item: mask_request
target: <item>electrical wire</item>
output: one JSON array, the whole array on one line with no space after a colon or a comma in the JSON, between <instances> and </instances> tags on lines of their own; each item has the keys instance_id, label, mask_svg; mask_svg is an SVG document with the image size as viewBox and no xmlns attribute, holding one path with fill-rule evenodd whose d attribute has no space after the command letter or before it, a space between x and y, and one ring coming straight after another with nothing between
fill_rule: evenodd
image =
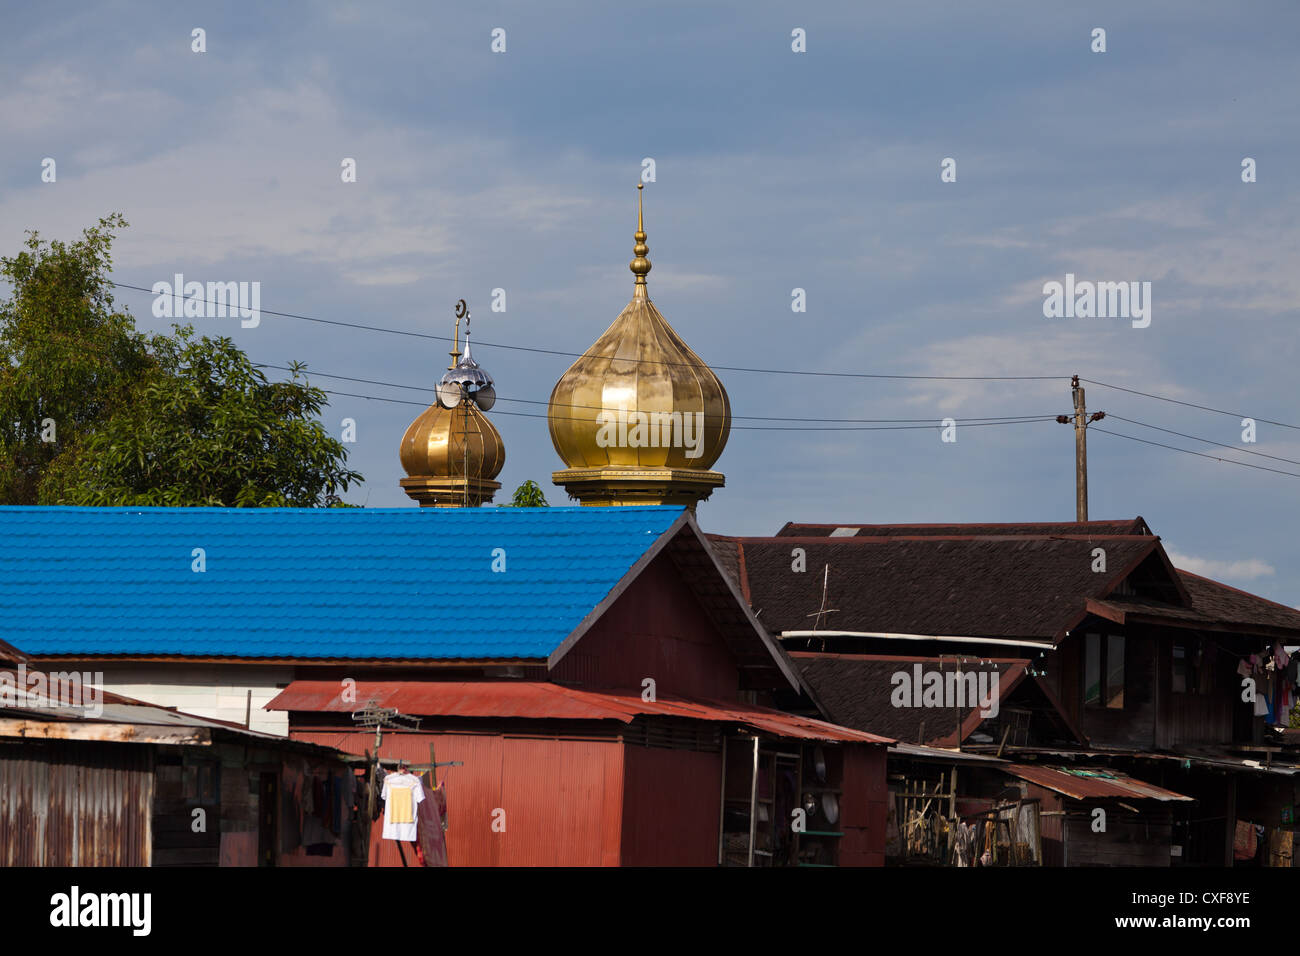
<instances>
[{"instance_id":1,"label":"electrical wire","mask_svg":"<svg viewBox=\"0 0 1300 956\"><path fill-rule=\"evenodd\" d=\"M865 379L933 381L1048 381L1070 378L1064 375L984 376L978 375L920 375L802 370L701 364L640 359L619 359L640 364L700 368L743 373ZM454 341L453 337L362 324L266 309L258 313L341 327L439 341ZM732 425L733 430L858 431L930 429L942 426L932 422L928 424L887 424L797 427ZM1220 462L1300 478L1300 474L1207 454L1092 426L1097 432ZM1091 379L1080 377L1080 382L1239 419L1252 416ZM1299 462L1248 450L1114 415L1117 420L1213 445L1292 464ZM588 352L580 353L483 341L478 341L480 347L577 358L600 357ZM1057 416L1021 416L982 420L959 420L963 426L1023 424L1054 420ZM753 416L734 416L742 420L809 422L907 422L920 420L791 419ZM425 407L425 403L330 390L321 390L331 395ZM383 386L431 391L427 388L316 373L320 376ZM156 295L153 289L109 280L114 287ZM1300 425L1255 417L1257 422L1298 430ZM552 416L499 410L495 414L518 417L547 418ZM502 399L508 401L529 404L548 404L533 400ZM216 304L213 300L186 297L187 300ZM290 370L279 366L264 365L260 367Z\"/></svg>"},{"instance_id":2,"label":"electrical wire","mask_svg":"<svg viewBox=\"0 0 1300 956\"><path fill-rule=\"evenodd\" d=\"M990 376L968 375L916 375L856 372L835 372L667 362L654 360L621 358L620 361L693 368L707 367L715 370L748 373L891 380L942 381L1048 381L1070 378L1063 375ZM448 342L454 341L453 337L334 320L301 314L262 309L258 313L348 328ZM1239 419L1252 416L1082 377L1080 382ZM580 353L491 342L479 341L479 346L483 347L575 358L598 357L588 352ZM114 287L155 295L154 289L109 280ZM1300 431L1300 425L1256 417L1254 421ZM215 300L188 298L188 300L216 304ZM786 420L782 419L753 419L751 420Z\"/></svg>"},{"instance_id":3,"label":"electrical wire","mask_svg":"<svg viewBox=\"0 0 1300 956\"><path fill-rule=\"evenodd\" d=\"M833 424L918 424L932 425L936 422L934 418L892 419L858 419L745 416L732 414L732 420L738 420ZM432 393L436 394L437 389L429 386L417 386L359 378L315 371L304 367L300 369L309 379L311 375L345 381ZM996 422L1001 421L1014 422L1027 419L1056 419L1054 414L1025 414L1012 416L973 416L963 419L953 419L959 424L980 421ZM496 401L533 405L550 406L549 401L508 398L497 395ZM295 371L290 367L259 363L255 363L255 367L290 372ZM609 406L591 406L569 404L568 408L598 411L607 410ZM625 409L628 413L640 411L637 409ZM497 414L509 414L499 410Z\"/></svg>"},{"instance_id":4,"label":"electrical wire","mask_svg":"<svg viewBox=\"0 0 1300 956\"><path fill-rule=\"evenodd\" d=\"M1090 425L1089 430L1134 441L1205 458L1215 461L1293 477L1300 478L1300 474L1220 457L1157 442L1135 436L1110 431Z\"/></svg>"},{"instance_id":5,"label":"electrical wire","mask_svg":"<svg viewBox=\"0 0 1300 956\"><path fill-rule=\"evenodd\" d=\"M1013 381L1070 379L1065 375L1001 376L966 376L918 375L820 371L710 365L706 363L672 362L656 360L623 358L618 361L651 365L699 368L746 373L870 379L927 380L938 381ZM453 337L348 322L259 308L259 314L275 316L362 330L448 342L454 341ZM476 346L576 358L590 357L603 358L587 351L580 353L483 341L475 341ZM109 281L113 286L156 295L152 289ZM220 304L212 300L187 297L187 301L198 301L214 304Z\"/></svg>"},{"instance_id":6,"label":"electrical wire","mask_svg":"<svg viewBox=\"0 0 1300 956\"><path fill-rule=\"evenodd\" d=\"M795 431L871 431L931 429L944 427L939 423L931 420L930 424L874 426L799 427L789 426L753 426L733 425L730 430ZM423 402L323 389L326 394L367 400L409 405L424 408L429 407ZM960 421L956 423L964 427L974 427L986 425L1010 425L1054 421L1054 417L1043 416L1009 420L985 421ZM591 419L520 412L510 412L494 409L491 414L540 419L591 422Z\"/></svg>"},{"instance_id":7,"label":"electrical wire","mask_svg":"<svg viewBox=\"0 0 1300 956\"><path fill-rule=\"evenodd\" d=\"M1169 397L1080 377L1080 381L1099 386L1183 406L1229 416L1240 419L1253 417L1239 413L1171 398ZM1300 425L1260 418L1254 418L1255 421L1296 430L1300 430Z\"/></svg>"},{"instance_id":8,"label":"electrical wire","mask_svg":"<svg viewBox=\"0 0 1300 956\"><path fill-rule=\"evenodd\" d=\"M1107 413L1107 418L1111 418L1131 424L1216 446L1281 462L1300 466L1300 460L1294 460L1250 450L1233 445L1212 440L1184 433L1143 422L1126 418L1112 413Z\"/></svg>"}]
</instances>

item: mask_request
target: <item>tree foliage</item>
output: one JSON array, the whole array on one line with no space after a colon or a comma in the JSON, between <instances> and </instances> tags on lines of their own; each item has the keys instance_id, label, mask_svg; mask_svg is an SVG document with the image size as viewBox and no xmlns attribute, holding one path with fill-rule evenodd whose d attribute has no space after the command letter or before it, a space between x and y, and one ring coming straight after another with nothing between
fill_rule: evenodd
<instances>
[{"instance_id":1,"label":"tree foliage","mask_svg":"<svg viewBox=\"0 0 1300 956\"><path fill-rule=\"evenodd\" d=\"M511 507L549 507L543 491L537 483L530 479L521 484L514 492Z\"/></svg>"},{"instance_id":2,"label":"tree foliage","mask_svg":"<svg viewBox=\"0 0 1300 956\"><path fill-rule=\"evenodd\" d=\"M0 504L299 506L338 504L338 494L362 476L346 467L346 450L317 420L327 395L303 381L299 365L288 382L270 382L229 338L194 337L192 326L175 327L172 336L137 333L130 315L114 308L108 278L114 232L127 224L116 214L85 231L77 243L43 242L33 231L18 256L0 259L0 272L14 289L0 311Z\"/></svg>"},{"instance_id":3,"label":"tree foliage","mask_svg":"<svg viewBox=\"0 0 1300 956\"><path fill-rule=\"evenodd\" d=\"M47 503L39 486L55 460L76 456L87 434L126 403L137 383L152 372L148 338L136 332L130 315L116 310L105 278L111 266L112 231L127 224L120 215L112 215L85 231L79 241L43 243L36 232L29 232L23 251L11 258L0 258L0 274L12 287L11 295L0 306L0 502L11 504Z\"/></svg>"}]
</instances>

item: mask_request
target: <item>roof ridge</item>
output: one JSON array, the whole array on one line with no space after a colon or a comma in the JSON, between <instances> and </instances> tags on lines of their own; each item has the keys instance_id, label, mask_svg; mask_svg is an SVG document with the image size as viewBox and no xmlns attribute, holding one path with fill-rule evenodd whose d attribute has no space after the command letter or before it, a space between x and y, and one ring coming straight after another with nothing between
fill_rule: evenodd
<instances>
[{"instance_id":1,"label":"roof ridge","mask_svg":"<svg viewBox=\"0 0 1300 956\"><path fill-rule=\"evenodd\" d=\"M1140 516L1130 519L1093 519L1083 522L1073 521L1005 522L979 521L956 522L903 522L885 523L863 522L802 522L788 521L780 531L790 527L831 528L854 528L959 527L963 526L982 527L1032 527L1073 525L1125 525L1134 526L1141 520Z\"/></svg>"},{"instance_id":2,"label":"roof ridge","mask_svg":"<svg viewBox=\"0 0 1300 956\"><path fill-rule=\"evenodd\" d=\"M1081 541L1108 540L1161 540L1157 534L1089 534L1069 535L1045 533L1040 535L957 534L951 535L859 535L838 537L818 536L774 536L770 537L752 536L715 536L730 541L750 544L758 542L780 543L783 547L791 542L832 544L939 541L1031 541L1054 540Z\"/></svg>"},{"instance_id":3,"label":"roof ridge","mask_svg":"<svg viewBox=\"0 0 1300 956\"><path fill-rule=\"evenodd\" d=\"M1202 580L1257 601L1272 605L1281 609L1300 614L1300 608L1293 607L1232 586L1212 578L1182 569L1175 566L1175 571L1180 575L1184 575Z\"/></svg>"}]
</instances>

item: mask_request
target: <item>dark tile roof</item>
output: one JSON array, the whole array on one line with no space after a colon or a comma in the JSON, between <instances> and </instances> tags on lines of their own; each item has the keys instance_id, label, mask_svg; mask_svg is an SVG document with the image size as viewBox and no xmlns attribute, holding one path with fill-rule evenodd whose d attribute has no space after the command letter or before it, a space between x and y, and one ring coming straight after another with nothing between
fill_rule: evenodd
<instances>
[{"instance_id":1,"label":"dark tile roof","mask_svg":"<svg viewBox=\"0 0 1300 956\"><path fill-rule=\"evenodd\" d=\"M1247 625L1260 625L1300 631L1300 610L1286 606L1192 573L1180 570L1179 574L1193 601L1193 606L1210 618L1229 623Z\"/></svg>"},{"instance_id":2,"label":"dark tile roof","mask_svg":"<svg viewBox=\"0 0 1300 956\"><path fill-rule=\"evenodd\" d=\"M970 536L955 537L737 538L713 542L716 549L734 551L734 559L727 559L759 619L771 633L811 630L823 599L823 568L830 566L826 605L836 611L823 617L818 630L866 631L928 635L1050 640L1058 638L1085 613L1088 598L1103 598L1117 582L1158 548L1158 539L1150 536L1105 536L1094 534L1086 537ZM1107 551L1107 573L1093 573L1092 550L1100 546ZM792 550L797 547L806 552L806 572L792 571Z\"/></svg>"},{"instance_id":3,"label":"dark tile roof","mask_svg":"<svg viewBox=\"0 0 1300 956\"><path fill-rule=\"evenodd\" d=\"M947 673L956 669L955 662L889 656L793 653L792 658L804 678L814 689L821 702L826 719L841 725L913 743L932 743L953 737L959 717L964 727L976 707L955 708L895 707L890 700L895 686L891 676L901 670L912 674L914 665ZM1015 678L1022 675L1028 661L1005 659L979 663L969 662L963 665L963 672L998 671L1000 697L1005 694Z\"/></svg>"},{"instance_id":4,"label":"dark tile roof","mask_svg":"<svg viewBox=\"0 0 1300 956\"><path fill-rule=\"evenodd\" d=\"M1117 620L1126 620L1130 617L1176 625L1221 629L1280 636L1300 636L1300 611L1180 569L1178 573L1191 600L1190 607L1181 608L1138 597L1110 598L1093 603L1093 610L1102 616Z\"/></svg>"},{"instance_id":5,"label":"dark tile roof","mask_svg":"<svg viewBox=\"0 0 1300 956\"><path fill-rule=\"evenodd\" d=\"M720 564L731 579L743 590L745 585L739 569L738 551L735 539L723 535L713 534L705 534Z\"/></svg>"},{"instance_id":6,"label":"dark tile roof","mask_svg":"<svg viewBox=\"0 0 1300 956\"><path fill-rule=\"evenodd\" d=\"M814 688L827 719L844 726L892 737L904 742L946 747L956 747L958 722L964 742L984 721L978 701L962 707L909 706L903 694L904 706L896 706L901 694L895 675L903 672L914 683L917 666L923 675L929 672L956 673L956 660L908 656L808 653L790 654L806 682ZM999 709L1013 697L1032 703L1051 720L1050 736L1058 739L1085 742L1063 714L1053 696L1032 677L1027 677L1030 661L1016 658L965 659L961 662L961 673L997 673ZM991 683L985 683L985 692L991 690Z\"/></svg>"},{"instance_id":7,"label":"dark tile roof","mask_svg":"<svg viewBox=\"0 0 1300 956\"><path fill-rule=\"evenodd\" d=\"M1141 516L1129 520L1076 523L881 525L786 524L775 538L708 537L721 563L771 633L811 630L822 603L822 568L831 565L826 606L836 611L821 618L817 629L1013 639L1057 639L1087 611L1121 623L1131 617L1149 622L1284 637L1300 637L1300 611L1185 571L1174 571ZM1092 548L1106 547L1108 573L1092 574ZM1125 571L1141 563L1124 594L1110 593ZM806 550L806 572L792 572L792 549ZM835 528L855 528L855 535L830 537Z\"/></svg>"},{"instance_id":8,"label":"dark tile roof","mask_svg":"<svg viewBox=\"0 0 1300 956\"><path fill-rule=\"evenodd\" d=\"M777 532L777 537L826 537L838 529L854 529L856 535L841 535L848 537L891 537L992 535L996 536L1015 535L1041 536L1094 534L1109 535L1151 535L1151 530L1139 515L1132 519L1079 522L1030 523L925 524L813 524L789 522Z\"/></svg>"}]
</instances>

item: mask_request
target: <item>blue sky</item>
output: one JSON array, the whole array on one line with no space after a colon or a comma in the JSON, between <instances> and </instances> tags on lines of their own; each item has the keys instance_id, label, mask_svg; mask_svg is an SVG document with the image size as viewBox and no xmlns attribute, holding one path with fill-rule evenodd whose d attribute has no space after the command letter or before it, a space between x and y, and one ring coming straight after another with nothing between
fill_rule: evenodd
<instances>
[{"instance_id":1,"label":"blue sky","mask_svg":"<svg viewBox=\"0 0 1300 956\"><path fill-rule=\"evenodd\" d=\"M657 178L645 188L651 298L702 358L716 365L910 375L1057 375L1053 381L957 382L721 373L737 416L940 419L1068 413L1070 374L1295 425L1300 232L1293 158L1300 143L1299 8L1289 3L1000 3L990 10L963 3L661 3L650 6L563 3L122 4L23 6L7 13L0 55L0 250L16 252L26 228L66 240L112 210L132 223L115 248L115 279L144 287L182 271L190 279L260 281L262 308L446 336L457 298L469 299L480 340L581 353L628 302L636 185L644 157L654 157ZM718 466L729 483L699 510L708 531L769 534L786 521L1063 521L1074 517L1072 429L1048 422L958 430L956 443L941 443L938 431L734 431ZM1294 529L1300 481L1094 433L1090 441L1091 516L1146 518L1183 566L1290 604L1300 603L1300 553ZM432 386L447 363L445 343L265 316L255 329L231 319L195 320L201 332L229 335L257 361L413 386ZM548 476L560 467L543 419L498 413L538 414L568 358L476 347L504 399L491 416L508 444L502 496L529 477L563 503ZM1089 385L1089 408L1233 446L1228 450L1111 419L1111 430L1300 474L1300 448L1300 431L1260 423L1256 445L1242 444L1240 420ZM405 505L396 446L418 407L334 396L324 422L357 421L351 461L368 479L347 498L373 506ZM1153 320L1044 318L1042 285L1069 274L1092 281L1151 281ZM413 401L425 393L313 378L321 387ZM148 294L121 292L141 328L159 328ZM358 182L340 182L342 158L357 159ZM57 182L40 182L42 158L56 158ZM940 182L942 158L957 160L957 182ZM806 289L807 313L790 311L792 288ZM1258 182L1241 182L1242 158L1257 161ZM207 53L190 52L193 28L206 30ZM1107 52L1090 51L1093 28L1106 29ZM791 52L792 29L806 30L807 53ZM506 289L507 312L488 309L496 287ZM489 49L495 27L506 29L506 53Z\"/></svg>"}]
</instances>

